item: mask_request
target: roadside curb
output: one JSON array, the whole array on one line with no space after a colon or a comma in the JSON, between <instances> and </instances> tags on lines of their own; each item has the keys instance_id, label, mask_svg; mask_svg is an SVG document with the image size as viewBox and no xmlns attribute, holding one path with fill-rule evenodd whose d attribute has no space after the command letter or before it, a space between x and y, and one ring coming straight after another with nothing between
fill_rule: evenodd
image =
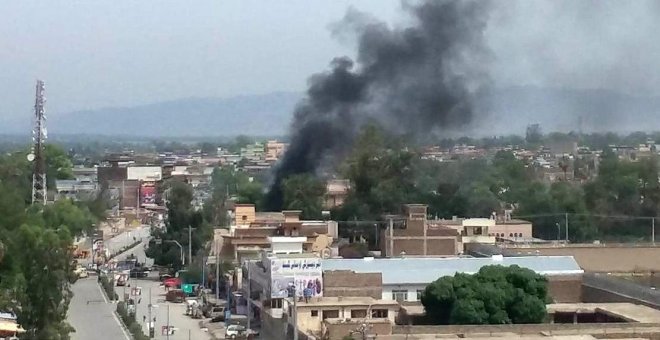
<instances>
[{"instance_id":1,"label":"roadside curb","mask_svg":"<svg viewBox=\"0 0 660 340\"><path fill-rule=\"evenodd\" d=\"M129 337L132 340L134 340L135 339L133 335L130 331L127 326L117 312L116 309L113 312L113 314L118 321L119 321L120 325L124 331Z\"/></svg>"},{"instance_id":2,"label":"roadside curb","mask_svg":"<svg viewBox=\"0 0 660 340\"><path fill-rule=\"evenodd\" d=\"M131 250L141 244L143 242L140 240L129 245L125 248L114 254L108 257L107 261L108 261L122 254Z\"/></svg>"}]
</instances>

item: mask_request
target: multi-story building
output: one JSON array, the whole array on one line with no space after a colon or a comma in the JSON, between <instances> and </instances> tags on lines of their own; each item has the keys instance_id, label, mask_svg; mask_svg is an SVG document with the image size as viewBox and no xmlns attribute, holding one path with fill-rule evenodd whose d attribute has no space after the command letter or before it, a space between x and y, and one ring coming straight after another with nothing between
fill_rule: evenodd
<instances>
[{"instance_id":1,"label":"multi-story building","mask_svg":"<svg viewBox=\"0 0 660 340\"><path fill-rule=\"evenodd\" d=\"M390 226L386 229L381 231L379 244L382 255L388 257L403 255L440 256L454 256L461 252L460 238L460 234L457 230L441 226L432 226L427 223L427 206L422 204L408 204L404 206L405 216L393 216L389 218L392 222Z\"/></svg>"},{"instance_id":2,"label":"multi-story building","mask_svg":"<svg viewBox=\"0 0 660 340\"><path fill-rule=\"evenodd\" d=\"M256 142L253 144L249 144L241 148L240 153L241 158L246 159L251 162L257 162L264 161L265 157L265 149L263 143Z\"/></svg>"},{"instance_id":3,"label":"multi-story building","mask_svg":"<svg viewBox=\"0 0 660 340\"><path fill-rule=\"evenodd\" d=\"M331 209L343 205L346 198L350 189L350 181L343 179L330 179L326 184L326 193L324 199L324 208Z\"/></svg>"},{"instance_id":4,"label":"multi-story building","mask_svg":"<svg viewBox=\"0 0 660 340\"><path fill-rule=\"evenodd\" d=\"M245 259L251 259L258 258L262 250L271 248L271 238L279 236L298 237L304 238L303 248L306 252L327 253L328 248L337 237L337 223L332 221L299 220L300 211L264 212L256 212L254 204L235 204L229 215L231 222L230 228L216 233L216 243L222 245L217 249L223 258L240 263Z\"/></svg>"},{"instance_id":5,"label":"multi-story building","mask_svg":"<svg viewBox=\"0 0 660 340\"><path fill-rule=\"evenodd\" d=\"M265 149L265 161L271 163L276 162L283 154L286 150L288 144L280 142L276 140L271 140L266 142Z\"/></svg>"},{"instance_id":6,"label":"multi-story building","mask_svg":"<svg viewBox=\"0 0 660 340\"><path fill-rule=\"evenodd\" d=\"M517 241L532 240L532 224L526 220L512 219L506 213L504 217L480 218L460 218L456 217L449 220L441 219L427 220L427 206L420 204L409 204L404 207L405 214L401 216L389 216L388 220L392 221L391 225L380 231L380 238L379 242L381 254L386 257L394 257L403 255L422 256L452 256L464 254L469 244L494 244L498 241Z\"/></svg>"}]
</instances>

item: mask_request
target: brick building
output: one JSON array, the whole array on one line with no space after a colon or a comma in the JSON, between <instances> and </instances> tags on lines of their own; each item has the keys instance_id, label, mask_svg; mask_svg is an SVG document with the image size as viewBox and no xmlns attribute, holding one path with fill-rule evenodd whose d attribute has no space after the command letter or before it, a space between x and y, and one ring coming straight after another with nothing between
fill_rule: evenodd
<instances>
[{"instance_id":1,"label":"brick building","mask_svg":"<svg viewBox=\"0 0 660 340\"><path fill-rule=\"evenodd\" d=\"M440 226L430 226L427 222L427 206L422 204L408 204L404 206L405 215L401 216L391 217L392 222L390 227L384 230L381 230L380 239L381 254L387 257L398 256L403 254L407 255L436 256L454 256L460 252L460 235L458 231L454 229Z\"/></svg>"}]
</instances>

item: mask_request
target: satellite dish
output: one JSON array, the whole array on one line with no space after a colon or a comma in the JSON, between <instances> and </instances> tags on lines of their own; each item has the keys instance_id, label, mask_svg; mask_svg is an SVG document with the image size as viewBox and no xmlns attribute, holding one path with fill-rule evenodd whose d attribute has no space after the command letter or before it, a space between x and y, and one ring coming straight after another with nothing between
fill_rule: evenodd
<instances>
[{"instance_id":1,"label":"satellite dish","mask_svg":"<svg viewBox=\"0 0 660 340\"><path fill-rule=\"evenodd\" d=\"M35 155L32 153L31 153L27 155L27 160L31 162L35 159Z\"/></svg>"}]
</instances>

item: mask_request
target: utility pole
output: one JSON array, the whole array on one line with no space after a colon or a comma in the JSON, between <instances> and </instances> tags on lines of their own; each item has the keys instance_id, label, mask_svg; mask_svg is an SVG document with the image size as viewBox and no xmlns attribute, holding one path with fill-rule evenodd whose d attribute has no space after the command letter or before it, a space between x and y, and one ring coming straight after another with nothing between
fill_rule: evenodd
<instances>
[{"instance_id":1,"label":"utility pole","mask_svg":"<svg viewBox=\"0 0 660 340\"><path fill-rule=\"evenodd\" d=\"M219 300L219 279L220 275L219 272L219 251L217 243L216 242L215 249L215 283L216 301Z\"/></svg>"},{"instance_id":2,"label":"utility pole","mask_svg":"<svg viewBox=\"0 0 660 340\"><path fill-rule=\"evenodd\" d=\"M565 223L566 233L565 238L567 244L569 241L569 226L568 217L568 213L565 213Z\"/></svg>"},{"instance_id":3,"label":"utility pole","mask_svg":"<svg viewBox=\"0 0 660 340\"><path fill-rule=\"evenodd\" d=\"M250 261L247 261L247 272L248 288L246 296L247 298L247 326L248 332L250 331L251 327L251 280Z\"/></svg>"},{"instance_id":4,"label":"utility pole","mask_svg":"<svg viewBox=\"0 0 660 340\"><path fill-rule=\"evenodd\" d=\"M188 261L191 265L192 263L192 252L191 235L192 229L190 224L189 223L188 230L189 241L188 248Z\"/></svg>"},{"instance_id":5,"label":"utility pole","mask_svg":"<svg viewBox=\"0 0 660 340\"><path fill-rule=\"evenodd\" d=\"M394 244L393 233L393 220L391 216L389 219L389 251L387 255L389 257L393 257Z\"/></svg>"},{"instance_id":6,"label":"utility pole","mask_svg":"<svg viewBox=\"0 0 660 340\"><path fill-rule=\"evenodd\" d=\"M655 217L652 217L651 221L652 223L652 228L651 241L654 246L655 244Z\"/></svg>"},{"instance_id":7,"label":"utility pole","mask_svg":"<svg viewBox=\"0 0 660 340\"><path fill-rule=\"evenodd\" d=\"M169 319L170 313L170 306L171 305L167 304L167 322L166 337L168 340L170 339L169 334L170 336L170 323Z\"/></svg>"},{"instance_id":8,"label":"utility pole","mask_svg":"<svg viewBox=\"0 0 660 340\"><path fill-rule=\"evenodd\" d=\"M151 334L151 325L152 327L151 320L151 287L149 287L149 309L148 313L149 315L149 319L146 321L150 322L147 324L147 330L149 333L149 338L153 340L153 336ZM155 323L154 321L154 325L155 327Z\"/></svg>"},{"instance_id":9,"label":"utility pole","mask_svg":"<svg viewBox=\"0 0 660 340\"><path fill-rule=\"evenodd\" d=\"M293 338L294 340L298 340L297 319L297 290L295 277L294 275L293 296L293 333L294 331Z\"/></svg>"}]
</instances>

